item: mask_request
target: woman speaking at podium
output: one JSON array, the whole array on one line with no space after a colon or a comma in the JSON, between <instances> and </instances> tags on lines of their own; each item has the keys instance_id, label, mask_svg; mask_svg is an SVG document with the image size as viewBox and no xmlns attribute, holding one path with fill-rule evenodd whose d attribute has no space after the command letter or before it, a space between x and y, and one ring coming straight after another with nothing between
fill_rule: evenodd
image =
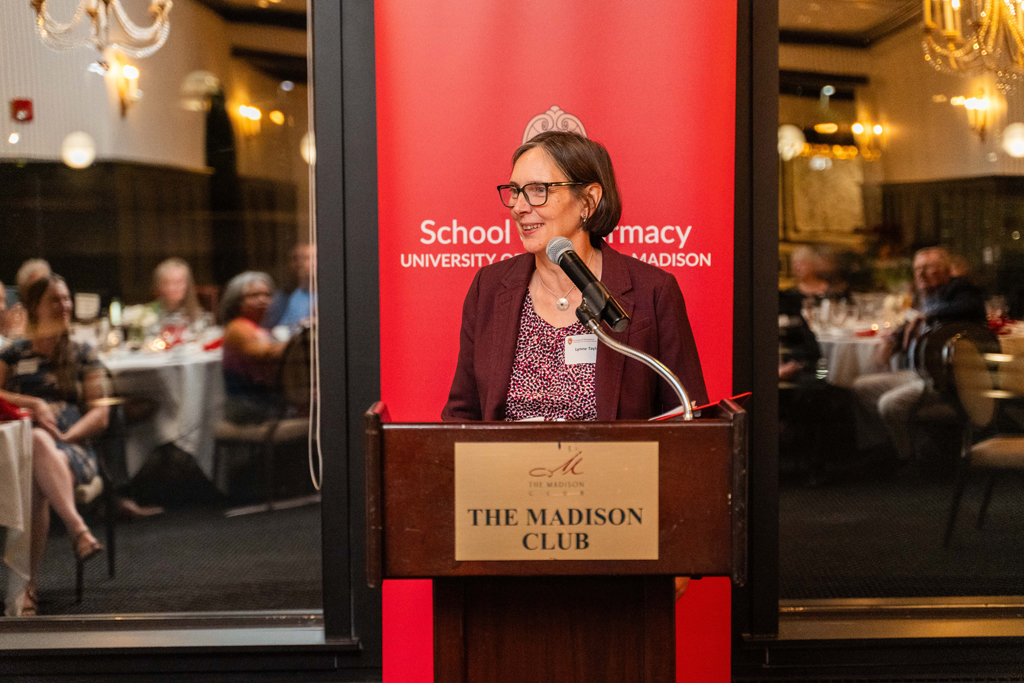
<instances>
[{"instance_id":1,"label":"woman speaking at podium","mask_svg":"<svg viewBox=\"0 0 1024 683\"><path fill-rule=\"evenodd\" d=\"M670 386L645 366L602 345L575 317L583 296L560 267L549 260L544 250L551 239L560 236L570 239L576 253L613 294L632 321L624 333L612 334L617 340L656 357L676 374L695 402L705 404L707 397L702 373L681 290L673 274L615 251L602 239L616 227L622 210L610 157L603 146L575 133L550 130L531 139L514 151L510 183L498 187L502 203L510 209L526 253L482 268L474 279L464 302L457 369L442 417L443 421L602 420L647 419L680 405Z\"/></svg>"}]
</instances>

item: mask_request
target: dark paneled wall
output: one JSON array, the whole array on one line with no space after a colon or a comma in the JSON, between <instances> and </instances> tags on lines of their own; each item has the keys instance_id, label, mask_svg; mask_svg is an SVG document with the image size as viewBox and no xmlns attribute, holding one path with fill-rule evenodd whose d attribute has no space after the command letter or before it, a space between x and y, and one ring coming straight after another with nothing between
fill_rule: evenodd
<instances>
[{"instance_id":1,"label":"dark paneled wall","mask_svg":"<svg viewBox=\"0 0 1024 683\"><path fill-rule=\"evenodd\" d=\"M913 183L888 184L883 186L883 209L885 230L906 252L924 246L940 244L965 257L973 268L976 280L993 294L1003 294L1009 299L1012 313L1017 316L1024 314L1024 177L1008 176L994 176Z\"/></svg>"},{"instance_id":2,"label":"dark paneled wall","mask_svg":"<svg viewBox=\"0 0 1024 683\"><path fill-rule=\"evenodd\" d=\"M213 176L209 173L123 162L99 162L87 169L73 170L59 163L34 162L0 164L0 280L12 285L17 268L26 258L39 257L49 260L55 271L67 277L73 290L98 292L134 303L150 300L152 270L160 261L173 255L186 259L192 266L198 283L223 285L226 279L242 269L267 270L278 279L286 274L288 253L297 233L296 189L293 184L262 179L238 178L236 211L226 212L212 210ZM232 270L217 269L216 263L231 262Z\"/></svg>"}]
</instances>

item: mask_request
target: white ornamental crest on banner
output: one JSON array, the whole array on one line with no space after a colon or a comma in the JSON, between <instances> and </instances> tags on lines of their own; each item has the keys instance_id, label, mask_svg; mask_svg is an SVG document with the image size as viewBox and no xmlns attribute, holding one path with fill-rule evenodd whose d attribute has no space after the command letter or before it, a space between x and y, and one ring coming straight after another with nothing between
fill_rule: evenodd
<instances>
[{"instance_id":1,"label":"white ornamental crest on banner","mask_svg":"<svg viewBox=\"0 0 1024 683\"><path fill-rule=\"evenodd\" d=\"M532 118L525 129L522 142L524 143L541 133L553 130L572 132L587 138L585 129L582 123L577 117L562 110L557 106L552 106L549 110Z\"/></svg>"}]
</instances>

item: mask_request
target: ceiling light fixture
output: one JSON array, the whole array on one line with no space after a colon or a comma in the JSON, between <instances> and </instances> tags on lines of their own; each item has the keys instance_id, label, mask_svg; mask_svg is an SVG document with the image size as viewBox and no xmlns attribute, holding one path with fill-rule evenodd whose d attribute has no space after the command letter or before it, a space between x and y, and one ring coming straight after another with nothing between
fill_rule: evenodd
<instances>
[{"instance_id":1,"label":"ceiling light fixture","mask_svg":"<svg viewBox=\"0 0 1024 683\"><path fill-rule=\"evenodd\" d=\"M785 161L789 161L795 158L801 154L806 144L806 139L802 130L797 126L790 124L782 124L778 130L778 143L777 147L780 157Z\"/></svg>"},{"instance_id":2,"label":"ceiling light fixture","mask_svg":"<svg viewBox=\"0 0 1024 683\"><path fill-rule=\"evenodd\" d=\"M161 48L166 41L170 31L169 14L172 7L172 0L151 0L149 10L154 22L146 29L133 23L122 7L121 0L80 0L71 21L64 23L53 20L48 11L49 0L32 0L31 5L35 9L37 31L43 43L52 49L63 51L85 47L93 47L104 54L107 50L120 51L134 58L143 58L149 56ZM91 33L88 38L72 37L74 30L87 15ZM111 28L116 22L129 39L125 42L112 42L111 37Z\"/></svg>"},{"instance_id":3,"label":"ceiling light fixture","mask_svg":"<svg viewBox=\"0 0 1024 683\"><path fill-rule=\"evenodd\" d=\"M1019 0L923 0L925 35L923 46L926 60L937 70L969 76L988 71L994 74L1000 91L1005 92L1024 76L1024 8Z\"/></svg>"},{"instance_id":4,"label":"ceiling light fixture","mask_svg":"<svg viewBox=\"0 0 1024 683\"><path fill-rule=\"evenodd\" d=\"M1002 147L1007 154L1015 158L1020 158L1024 157L1024 123L1017 122L1007 125L1002 134ZM1019 239L1019 235L1015 239Z\"/></svg>"},{"instance_id":5,"label":"ceiling light fixture","mask_svg":"<svg viewBox=\"0 0 1024 683\"><path fill-rule=\"evenodd\" d=\"M89 167L94 161L96 157L96 148L94 139L87 133L78 131L69 134L62 142L61 151L62 159L67 166L76 169L83 169Z\"/></svg>"}]
</instances>

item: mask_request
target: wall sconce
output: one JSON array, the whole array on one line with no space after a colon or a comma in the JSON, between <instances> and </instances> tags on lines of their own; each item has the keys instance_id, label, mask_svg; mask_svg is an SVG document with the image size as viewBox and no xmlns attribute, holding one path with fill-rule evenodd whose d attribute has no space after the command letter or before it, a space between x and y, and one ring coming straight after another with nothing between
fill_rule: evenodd
<instances>
[{"instance_id":1,"label":"wall sconce","mask_svg":"<svg viewBox=\"0 0 1024 683\"><path fill-rule=\"evenodd\" d=\"M143 92L137 88L139 72L136 67L130 64L124 63L122 58L118 57L115 61L115 76L118 94L121 107L121 116L125 117L128 109L136 102L142 98Z\"/></svg>"},{"instance_id":2,"label":"wall sconce","mask_svg":"<svg viewBox=\"0 0 1024 683\"><path fill-rule=\"evenodd\" d=\"M256 107L245 105L240 105L238 111L241 121L240 130L245 135L255 135L259 133L261 128L262 111Z\"/></svg>"},{"instance_id":3,"label":"wall sconce","mask_svg":"<svg viewBox=\"0 0 1024 683\"><path fill-rule=\"evenodd\" d=\"M880 151L881 137L885 128L880 124L873 124L869 121L865 122L856 122L851 125L851 131L853 135L862 156L867 161L872 161L878 159L881 155Z\"/></svg>"},{"instance_id":4,"label":"wall sconce","mask_svg":"<svg viewBox=\"0 0 1024 683\"><path fill-rule=\"evenodd\" d=\"M983 142L985 139L989 116L989 111L991 104L989 98L985 95L984 91L979 91L978 97L974 97L966 98L962 96L952 97L949 101L951 105L964 107L967 113L968 121L969 126L973 132L977 133Z\"/></svg>"}]
</instances>

